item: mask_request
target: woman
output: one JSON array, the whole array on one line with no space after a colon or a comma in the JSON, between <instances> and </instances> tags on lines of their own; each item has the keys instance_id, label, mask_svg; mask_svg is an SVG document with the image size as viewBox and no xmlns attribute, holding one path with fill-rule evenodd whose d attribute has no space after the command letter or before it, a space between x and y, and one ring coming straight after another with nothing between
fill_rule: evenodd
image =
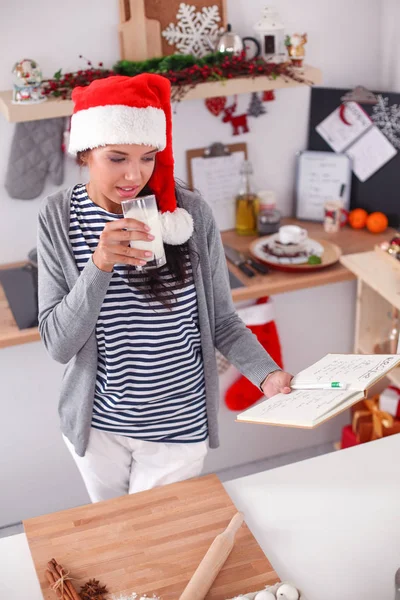
<instances>
[{"instance_id":1,"label":"woman","mask_svg":"<svg viewBox=\"0 0 400 600\"><path fill-rule=\"evenodd\" d=\"M174 184L173 166L170 85L163 76L145 74L134 77L111 77L74 90L69 151L89 168L89 182L55 193L44 201L39 217L38 246L39 274L39 329L47 349L54 359L67 365L62 385L59 409L63 437L74 458L93 502L200 475L208 444L212 449L219 446L217 419L219 397L215 347L268 396L290 390L290 375L281 371L234 312L226 265L219 232L209 208L196 194ZM151 192L157 197L168 264L147 276L134 269L151 258L148 252L129 247L132 240L152 240L151 232L143 223L122 217L121 201Z\"/></svg>"}]
</instances>

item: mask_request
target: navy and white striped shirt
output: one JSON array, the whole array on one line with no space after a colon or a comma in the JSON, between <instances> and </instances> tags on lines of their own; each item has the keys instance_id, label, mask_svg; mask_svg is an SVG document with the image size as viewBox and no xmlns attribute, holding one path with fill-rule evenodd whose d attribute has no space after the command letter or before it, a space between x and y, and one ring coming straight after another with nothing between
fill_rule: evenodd
<instances>
[{"instance_id":1,"label":"navy and white striped shirt","mask_svg":"<svg viewBox=\"0 0 400 600\"><path fill-rule=\"evenodd\" d=\"M127 265L116 265L96 325L96 333L98 348L98 365L92 422L92 427L112 433L154 442L197 442L205 440L208 434L205 396L205 388L196 292L192 277L189 255L187 257L191 281L174 290L175 302L166 307L158 301L149 298L143 275L130 269ZM122 216L111 213L93 203L88 196L84 184L78 184L74 189L71 200L70 226L69 235L78 269L82 270L97 246L100 235L106 223ZM170 287L174 288L174 278L166 266L163 271L163 280Z\"/></svg>"}]
</instances>

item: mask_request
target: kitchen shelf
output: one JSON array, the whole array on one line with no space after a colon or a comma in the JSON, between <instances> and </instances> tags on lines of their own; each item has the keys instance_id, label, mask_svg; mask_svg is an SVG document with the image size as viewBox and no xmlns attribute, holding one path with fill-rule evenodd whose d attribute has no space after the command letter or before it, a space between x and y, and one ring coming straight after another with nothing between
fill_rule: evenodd
<instances>
[{"instance_id":1,"label":"kitchen shelf","mask_svg":"<svg viewBox=\"0 0 400 600\"><path fill-rule=\"evenodd\" d=\"M400 274L385 260L375 251L365 252L341 257L341 263L356 275L359 281L366 285L373 290L389 304L394 307L400 310ZM390 239L390 233L386 233L386 239Z\"/></svg>"},{"instance_id":2,"label":"kitchen shelf","mask_svg":"<svg viewBox=\"0 0 400 600\"><path fill-rule=\"evenodd\" d=\"M253 78L236 78L219 82L206 82L198 85L194 88L189 90L182 100L190 100L221 96L229 96L260 91L304 86L308 84L299 82L284 76L280 76L275 79L271 79L265 76L261 76ZM72 114L73 104L71 100L64 100L51 98L42 103L25 105L17 104L12 104L12 90L0 91L0 111L9 122L23 122L68 116ZM316 85L322 83L322 71L314 67L305 66L302 76L306 81Z\"/></svg>"},{"instance_id":3,"label":"kitchen shelf","mask_svg":"<svg viewBox=\"0 0 400 600\"><path fill-rule=\"evenodd\" d=\"M366 354L383 353L390 353L386 346L385 338L391 327L391 314L394 308L400 310L400 273L397 264L392 262L380 252L373 251L342 256L341 261L357 278L358 287L357 296L355 338L354 349L356 353ZM386 374L385 382L400 388L400 366ZM391 238L389 232L387 239Z\"/></svg>"}]
</instances>

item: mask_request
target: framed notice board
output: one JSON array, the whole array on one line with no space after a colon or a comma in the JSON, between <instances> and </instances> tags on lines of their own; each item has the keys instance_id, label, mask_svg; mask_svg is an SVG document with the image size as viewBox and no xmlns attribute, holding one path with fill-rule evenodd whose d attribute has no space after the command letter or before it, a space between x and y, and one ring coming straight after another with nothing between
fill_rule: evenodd
<instances>
[{"instance_id":1,"label":"framed notice board","mask_svg":"<svg viewBox=\"0 0 400 600\"><path fill-rule=\"evenodd\" d=\"M241 143L226 145L216 142L209 147L196 149L187 151L186 155L189 187L199 191L212 210L218 226L221 231L229 230L235 228L235 198L238 191L241 178L241 168L247 157L247 147L245 143Z\"/></svg>"},{"instance_id":2,"label":"framed notice board","mask_svg":"<svg viewBox=\"0 0 400 600\"><path fill-rule=\"evenodd\" d=\"M352 179L350 203L350 209L362 208L370 212L381 211L388 216L390 226L397 228L400 226L400 151L391 160L366 181L362 182L353 174ZM350 90L346 89L314 87L311 92L311 100L308 137L308 149L318 151L333 151L330 147L318 133L316 128L325 118L342 104L341 98ZM381 93L384 98L388 98L388 105L400 104L400 93L375 92L375 94ZM360 104L367 114L372 115L373 111L373 104Z\"/></svg>"},{"instance_id":3,"label":"framed notice board","mask_svg":"<svg viewBox=\"0 0 400 600\"><path fill-rule=\"evenodd\" d=\"M324 204L329 201L341 199L346 210L349 208L352 171L351 166L351 160L346 154L330 152L310 151L303 151L298 154L296 172L296 219L322 222L324 218ZM342 196L339 195L342 189Z\"/></svg>"}]
</instances>

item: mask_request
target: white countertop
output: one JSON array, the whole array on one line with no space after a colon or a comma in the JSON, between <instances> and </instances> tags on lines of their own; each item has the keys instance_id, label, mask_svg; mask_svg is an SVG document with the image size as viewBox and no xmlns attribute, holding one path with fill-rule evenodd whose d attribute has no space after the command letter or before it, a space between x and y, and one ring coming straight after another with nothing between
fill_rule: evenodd
<instances>
[{"instance_id":1,"label":"white countertop","mask_svg":"<svg viewBox=\"0 0 400 600\"><path fill-rule=\"evenodd\" d=\"M391 600L394 596L394 575L400 564L400 434L374 442L228 482L223 485L238 508L244 512L247 523L281 579L292 582L303 591L308 600ZM43 600L25 535L21 534L0 539L0 598L6 600Z\"/></svg>"},{"instance_id":2,"label":"white countertop","mask_svg":"<svg viewBox=\"0 0 400 600\"><path fill-rule=\"evenodd\" d=\"M400 434L373 442L228 482L223 485L237 507L244 512L246 522L281 579L293 582L309 600L392 600L395 596L394 577L400 563Z\"/></svg>"}]
</instances>

